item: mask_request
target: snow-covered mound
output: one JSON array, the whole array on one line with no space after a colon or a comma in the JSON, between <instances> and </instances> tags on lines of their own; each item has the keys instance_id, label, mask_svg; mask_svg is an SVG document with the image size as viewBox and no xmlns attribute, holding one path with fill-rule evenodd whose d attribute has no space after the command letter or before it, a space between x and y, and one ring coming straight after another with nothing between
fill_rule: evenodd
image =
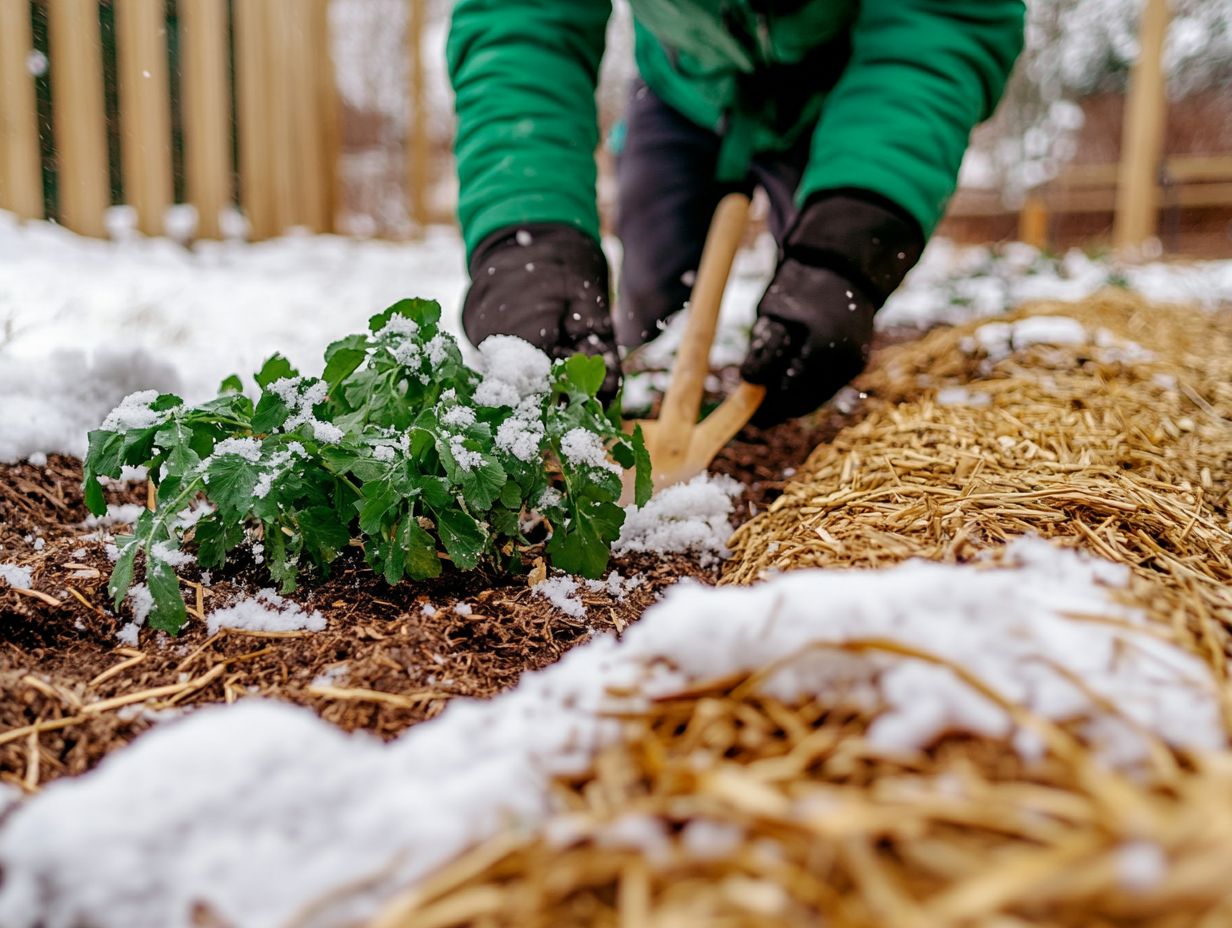
<instances>
[{"instance_id":1,"label":"snow-covered mound","mask_svg":"<svg viewBox=\"0 0 1232 928\"><path fill-rule=\"evenodd\" d=\"M1217 686L1203 663L1166 642L1110 597L1109 588L1127 582L1124 569L1028 539L1012 546L1007 567L949 566L916 562L881 571L800 571L749 588L679 586L620 639L599 637L492 701L462 701L388 745L363 735L346 735L302 709L254 700L209 709L154 729L80 778L58 781L14 811L0 832L0 923L9 928L67 928L84 923L105 928L177 928L190 925L197 904L244 928L280 927L306 906L344 887L366 887L319 911L310 924L337 925L372 911L391 892L508 825L532 827L550 811L549 782L554 775L582 772L598 748L619 738L620 726L607 711L636 709L695 680L760 669L792 657L764 685L784 700L810 696L853 701L880 715L868 734L873 747L889 753L917 750L952 730L1009 738L1028 757L1041 746L946 665L960 667L997 693L1047 719L1075 721L1107 763L1133 764L1154 736L1197 751L1225 745ZM877 642L890 642L930 659L879 652ZM640 694L617 701L609 689Z\"/></svg>"},{"instance_id":2,"label":"snow-covered mound","mask_svg":"<svg viewBox=\"0 0 1232 928\"><path fill-rule=\"evenodd\" d=\"M344 333L361 330L369 316L400 298L418 296L441 301L445 327L462 340L456 310L466 285L463 246L455 231L437 228L421 243L358 241L332 236L293 236L257 244L201 242L192 251L164 239L92 240L48 223L18 223L10 213L0 214L0 461L19 460L35 453L84 451L84 433L128 393L149 388L178 390L192 403L208 398L228 373L246 375L277 350L301 366L312 366L326 345ZM1121 267L1074 252L1057 262L1024 245L1001 249L963 248L935 239L919 265L878 316L879 325L951 323L1005 312L1032 298L1079 299L1112 282L1126 283L1151 299L1215 306L1232 302L1232 260ZM767 235L738 257L711 358L717 366L740 363L757 302L774 268L776 249ZM677 315L662 337L639 352L646 367L666 367L679 340L684 315ZM645 384L633 378L629 396L645 398Z\"/></svg>"}]
</instances>

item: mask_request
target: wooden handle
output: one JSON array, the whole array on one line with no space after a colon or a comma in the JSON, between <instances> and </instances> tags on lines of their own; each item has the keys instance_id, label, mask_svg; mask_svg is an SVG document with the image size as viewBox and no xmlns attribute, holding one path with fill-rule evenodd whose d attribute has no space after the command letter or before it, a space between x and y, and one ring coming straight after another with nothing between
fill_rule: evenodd
<instances>
[{"instance_id":1,"label":"wooden handle","mask_svg":"<svg viewBox=\"0 0 1232 928\"><path fill-rule=\"evenodd\" d=\"M684 336L676 357L669 386L664 398L658 420L663 440L659 448L665 467L670 459L681 457L687 452L692 429L696 425L703 395L705 379L709 372L709 355L715 334L723 292L744 232L750 199L742 193L733 193L723 198L716 209L705 244L689 306Z\"/></svg>"},{"instance_id":2,"label":"wooden handle","mask_svg":"<svg viewBox=\"0 0 1232 928\"><path fill-rule=\"evenodd\" d=\"M742 381L736 390L711 412L693 432L688 453L688 462L701 470L705 469L719 452L749 421L760 405L767 391L764 386L750 384Z\"/></svg>"}]
</instances>

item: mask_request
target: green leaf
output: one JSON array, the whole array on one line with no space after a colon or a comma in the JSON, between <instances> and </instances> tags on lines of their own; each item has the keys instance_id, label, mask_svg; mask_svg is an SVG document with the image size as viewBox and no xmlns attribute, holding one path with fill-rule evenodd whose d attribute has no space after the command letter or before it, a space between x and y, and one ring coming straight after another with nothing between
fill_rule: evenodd
<instances>
[{"instance_id":1,"label":"green leaf","mask_svg":"<svg viewBox=\"0 0 1232 928\"><path fill-rule=\"evenodd\" d=\"M170 565L160 559L150 556L147 561L146 580L152 599L152 607L146 623L152 628L173 634L177 633L186 621L186 609L184 600L180 592L178 577Z\"/></svg>"},{"instance_id":2,"label":"green leaf","mask_svg":"<svg viewBox=\"0 0 1232 928\"><path fill-rule=\"evenodd\" d=\"M511 510L519 510L522 505L522 493L517 483L512 480L508 480L503 486L499 497L501 505Z\"/></svg>"},{"instance_id":3,"label":"green leaf","mask_svg":"<svg viewBox=\"0 0 1232 928\"><path fill-rule=\"evenodd\" d=\"M396 315L404 316L421 326L437 324L441 316L440 304L435 301L415 298L400 300L382 312L370 318L369 323L370 332L377 332L385 326L391 316Z\"/></svg>"},{"instance_id":4,"label":"green leaf","mask_svg":"<svg viewBox=\"0 0 1232 928\"><path fill-rule=\"evenodd\" d=\"M563 375L560 380L565 388L582 393L590 397L594 397L602 385L606 372L606 366L602 357L579 354L575 354L563 362Z\"/></svg>"},{"instance_id":5,"label":"green leaf","mask_svg":"<svg viewBox=\"0 0 1232 928\"><path fill-rule=\"evenodd\" d=\"M487 539L485 532L472 516L458 509L442 509L433 511L442 542L456 566L464 570L472 569L477 565Z\"/></svg>"},{"instance_id":6,"label":"green leaf","mask_svg":"<svg viewBox=\"0 0 1232 928\"><path fill-rule=\"evenodd\" d=\"M98 476L118 477L121 473L122 461L121 454L124 434L101 430L90 431L88 438L88 450L84 465L83 488L87 507L92 514L102 516L106 511L106 502L102 488L98 480Z\"/></svg>"},{"instance_id":7,"label":"green leaf","mask_svg":"<svg viewBox=\"0 0 1232 928\"><path fill-rule=\"evenodd\" d=\"M258 468L254 463L237 454L225 454L212 459L208 468L206 490L209 498L228 521L239 521L250 507L253 500L253 492L259 476Z\"/></svg>"},{"instance_id":8,"label":"green leaf","mask_svg":"<svg viewBox=\"0 0 1232 928\"><path fill-rule=\"evenodd\" d=\"M403 521L399 534L399 542L405 553L406 571L414 580L426 580L438 577L442 571L442 565L436 550L436 543L432 536L421 526L412 514Z\"/></svg>"},{"instance_id":9,"label":"green leaf","mask_svg":"<svg viewBox=\"0 0 1232 928\"><path fill-rule=\"evenodd\" d=\"M412 481L413 488L418 491L425 504L434 511L454 504L454 498L447 480L439 477L429 476L415 477Z\"/></svg>"},{"instance_id":10,"label":"green leaf","mask_svg":"<svg viewBox=\"0 0 1232 928\"><path fill-rule=\"evenodd\" d=\"M108 591L113 603L113 607L118 609L131 587L134 570L135 557L141 547L136 536L132 535L117 539L119 550L119 556L116 561L108 585Z\"/></svg>"},{"instance_id":11,"label":"green leaf","mask_svg":"<svg viewBox=\"0 0 1232 928\"><path fill-rule=\"evenodd\" d=\"M308 507L300 514L297 521L304 548L317 564L327 564L335 560L339 552L349 544L351 537L346 525L340 523L332 507L321 505Z\"/></svg>"},{"instance_id":12,"label":"green leaf","mask_svg":"<svg viewBox=\"0 0 1232 928\"><path fill-rule=\"evenodd\" d=\"M617 538L625 515L620 507L609 501L583 501L575 511L568 525L556 527L547 549L554 567L593 579L599 579L606 569L610 556L610 544Z\"/></svg>"},{"instance_id":13,"label":"green leaf","mask_svg":"<svg viewBox=\"0 0 1232 928\"><path fill-rule=\"evenodd\" d=\"M635 504L639 507L644 506L652 496L654 490L652 465L641 426L636 425L632 436L635 470Z\"/></svg>"},{"instance_id":14,"label":"green leaf","mask_svg":"<svg viewBox=\"0 0 1232 928\"><path fill-rule=\"evenodd\" d=\"M242 381L238 375L233 373L224 379L220 384L218 389L218 393L223 394L239 394L243 392L243 385Z\"/></svg>"},{"instance_id":15,"label":"green leaf","mask_svg":"<svg viewBox=\"0 0 1232 928\"><path fill-rule=\"evenodd\" d=\"M245 536L242 523L230 523L216 516L206 516L193 529L193 538L197 546L198 563L205 569L211 569L223 566L226 560L226 555L243 541Z\"/></svg>"},{"instance_id":16,"label":"green leaf","mask_svg":"<svg viewBox=\"0 0 1232 928\"><path fill-rule=\"evenodd\" d=\"M290 409L280 395L268 391L263 393L259 399L252 418L252 428L254 432L261 434L268 434L283 426L290 415Z\"/></svg>"},{"instance_id":17,"label":"green leaf","mask_svg":"<svg viewBox=\"0 0 1232 928\"><path fill-rule=\"evenodd\" d=\"M300 546L289 543L287 537L276 523L265 524L264 541L266 564L271 577L279 584L280 592L285 593L293 592L298 587L298 572L294 560Z\"/></svg>"},{"instance_id":18,"label":"green leaf","mask_svg":"<svg viewBox=\"0 0 1232 928\"><path fill-rule=\"evenodd\" d=\"M369 341L366 336L356 334L332 343L327 349L325 354L326 364L322 378L329 385L331 389L351 375L365 361Z\"/></svg>"},{"instance_id":19,"label":"green leaf","mask_svg":"<svg viewBox=\"0 0 1232 928\"><path fill-rule=\"evenodd\" d=\"M463 489L463 496L469 506L480 511L489 509L500 497L507 480L505 472L498 462L491 458L485 456L483 462L467 470L461 470L461 485Z\"/></svg>"},{"instance_id":20,"label":"green leaf","mask_svg":"<svg viewBox=\"0 0 1232 928\"><path fill-rule=\"evenodd\" d=\"M361 499L359 503L359 529L366 534L375 534L381 531L388 513L402 501L403 495L395 485L391 476L384 479L367 481L361 488Z\"/></svg>"},{"instance_id":21,"label":"green leaf","mask_svg":"<svg viewBox=\"0 0 1232 928\"><path fill-rule=\"evenodd\" d=\"M201 459L193 449L194 431L184 420L177 418L171 420L156 433L155 442L167 452L164 465L167 476L182 476L194 471L199 466Z\"/></svg>"},{"instance_id":22,"label":"green leaf","mask_svg":"<svg viewBox=\"0 0 1232 928\"><path fill-rule=\"evenodd\" d=\"M264 390L271 384L281 379L292 378L299 376L298 372L284 356L279 353L276 353L265 361L260 370L253 376L258 387Z\"/></svg>"}]
</instances>

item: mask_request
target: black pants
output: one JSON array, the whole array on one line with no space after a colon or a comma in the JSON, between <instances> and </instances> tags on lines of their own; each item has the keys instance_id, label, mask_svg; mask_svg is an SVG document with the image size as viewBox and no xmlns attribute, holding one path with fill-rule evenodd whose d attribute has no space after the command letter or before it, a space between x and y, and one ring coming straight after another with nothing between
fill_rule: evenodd
<instances>
[{"instance_id":1,"label":"black pants","mask_svg":"<svg viewBox=\"0 0 1232 928\"><path fill-rule=\"evenodd\" d=\"M619 343L633 348L656 336L660 323L683 307L689 296L710 221L721 197L738 189L750 194L756 186L765 190L770 204L769 227L780 244L795 216L794 196L808 159L809 132L791 150L756 155L743 183L722 184L714 180L722 137L695 124L663 102L641 79L634 82L627 114L627 133L624 148L617 160L618 200L617 232L624 248L614 325Z\"/></svg>"}]
</instances>

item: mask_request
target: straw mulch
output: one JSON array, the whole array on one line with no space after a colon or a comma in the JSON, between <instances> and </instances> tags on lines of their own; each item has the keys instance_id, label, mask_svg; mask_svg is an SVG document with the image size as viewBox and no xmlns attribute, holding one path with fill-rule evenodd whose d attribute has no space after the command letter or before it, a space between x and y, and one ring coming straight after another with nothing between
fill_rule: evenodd
<instances>
[{"instance_id":1,"label":"straw mulch","mask_svg":"<svg viewBox=\"0 0 1232 928\"><path fill-rule=\"evenodd\" d=\"M383 928L474 926L925 926L1232 926L1232 754L1184 758L1157 744L1151 766L1130 777L1103 768L1067 728L1035 720L1050 747L1046 760L1026 766L1007 745L954 736L917 757L886 760L867 747L867 720L828 705L785 705L758 695L755 678L698 686L629 721L626 741L600 755L586 776L557 785L561 815L530 835L512 830L455 862L392 904L374 924ZM751 582L772 571L810 567L881 567L912 557L965 562L1017 535L1034 533L1130 566L1129 596L1223 677L1232 616L1228 499L1232 482L1232 325L1228 317L1147 305L1129 295L1109 292L1079 305L1040 305L1009 318L1056 313L1079 321L1104 344L1030 347L995 361L973 343L979 323L933 333L915 344L895 347L859 385L868 395L861 420L818 449L775 505L737 531L727 582Z\"/></svg>"},{"instance_id":2,"label":"straw mulch","mask_svg":"<svg viewBox=\"0 0 1232 928\"><path fill-rule=\"evenodd\" d=\"M861 384L870 397L867 417L815 451L795 480L765 514L737 530L727 581L747 584L771 571L816 567L883 567L914 557L950 562L965 561L1018 535L1035 534L1129 566L1135 575L1134 599L1172 627L1191 648L1205 656L1223 677L1232 616L1232 548L1228 517L1232 494L1232 318L1184 308L1153 306L1120 291L1109 291L1081 304L1038 304L1008 318L1056 315L1076 320L1095 336L1090 343L1060 347L1036 345L993 363L972 341L980 323L935 332L918 343L899 347ZM938 401L957 389L968 394L951 406Z\"/></svg>"},{"instance_id":3,"label":"straw mulch","mask_svg":"<svg viewBox=\"0 0 1232 928\"><path fill-rule=\"evenodd\" d=\"M662 702L650 716L631 723L626 744L603 753L585 779L559 785L557 800L566 811L537 836L504 835L450 865L394 903L369 928L609 926L616 928L817 925L911 928L958 926L1211 926L1232 924L1232 900L1227 879L1232 863L1232 764L1224 757L1195 773L1175 771L1147 789L1102 769L1060 729L1047 762L1027 768L999 744L954 738L912 762L888 763L865 746L865 722L818 705L786 706L727 683Z\"/></svg>"}]
</instances>

